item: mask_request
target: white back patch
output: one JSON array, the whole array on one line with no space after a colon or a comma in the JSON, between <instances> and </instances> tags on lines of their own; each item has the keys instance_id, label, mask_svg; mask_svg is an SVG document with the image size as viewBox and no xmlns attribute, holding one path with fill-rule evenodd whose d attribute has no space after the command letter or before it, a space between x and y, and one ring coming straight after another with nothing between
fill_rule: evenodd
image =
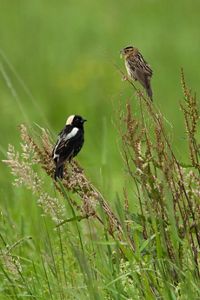
<instances>
[{"instance_id":1,"label":"white back patch","mask_svg":"<svg viewBox=\"0 0 200 300\"><path fill-rule=\"evenodd\" d=\"M69 116L66 122L66 125L71 125L73 121L75 115L70 115L72 116Z\"/></svg>"},{"instance_id":2,"label":"white back patch","mask_svg":"<svg viewBox=\"0 0 200 300\"><path fill-rule=\"evenodd\" d=\"M54 150L54 154L53 159L55 160L58 156L59 158L59 155L55 153L55 152Z\"/></svg>"},{"instance_id":3,"label":"white back patch","mask_svg":"<svg viewBox=\"0 0 200 300\"><path fill-rule=\"evenodd\" d=\"M66 141L70 139L76 135L79 129L76 127L74 127L71 132L67 134L64 138L65 142Z\"/></svg>"}]
</instances>

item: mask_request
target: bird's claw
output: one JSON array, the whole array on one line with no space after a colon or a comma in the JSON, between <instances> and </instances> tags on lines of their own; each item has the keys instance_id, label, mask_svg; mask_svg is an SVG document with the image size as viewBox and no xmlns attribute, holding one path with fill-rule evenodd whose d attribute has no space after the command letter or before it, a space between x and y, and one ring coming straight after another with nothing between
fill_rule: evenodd
<instances>
[{"instance_id":1,"label":"bird's claw","mask_svg":"<svg viewBox=\"0 0 200 300\"><path fill-rule=\"evenodd\" d=\"M124 75L123 76L121 80L123 81L127 81L128 80L128 76Z\"/></svg>"}]
</instances>

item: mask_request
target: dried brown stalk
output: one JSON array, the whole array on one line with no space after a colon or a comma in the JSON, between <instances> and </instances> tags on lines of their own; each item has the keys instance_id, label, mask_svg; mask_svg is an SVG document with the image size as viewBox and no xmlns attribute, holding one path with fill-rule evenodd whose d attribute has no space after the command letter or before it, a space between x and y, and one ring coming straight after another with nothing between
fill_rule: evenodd
<instances>
[{"instance_id":1,"label":"dried brown stalk","mask_svg":"<svg viewBox=\"0 0 200 300\"><path fill-rule=\"evenodd\" d=\"M53 147L49 132L41 127L41 133L39 138L34 138L29 132L25 125L21 125L20 128L22 143L21 142L22 150L21 155L15 151L14 146L9 146L8 155L8 159L3 161L11 167L12 172L15 177L15 184L20 185L24 184L28 188L32 190L32 192L38 196L38 203L43 209L45 213L50 214L53 219L58 225L63 223L64 215L64 210L62 205L56 197L52 197L46 192L41 179L37 172L33 170L33 166L40 165L45 172L51 177L58 192L63 196L65 196L61 187L61 183L54 180L54 171L55 167L52 158L52 151ZM116 235L118 240L123 240L123 231L119 221L102 195L85 176L84 171L77 162L74 160L66 165L64 172L64 178L62 181L63 188L68 192L78 195L81 200L81 204L71 197L68 198L73 208L81 213L86 218L91 217L96 218L103 226L107 226L102 219L99 210L103 211L106 217L108 231L114 238Z\"/></svg>"},{"instance_id":2,"label":"dried brown stalk","mask_svg":"<svg viewBox=\"0 0 200 300\"><path fill-rule=\"evenodd\" d=\"M177 231L181 238L186 238L189 242L189 246L195 262L197 274L199 274L199 260L197 254L200 249L200 238L199 229L200 209L199 205L200 183L199 173L196 172L195 169L199 172L199 151L200 147L196 137L200 117L198 112L196 96L192 96L191 91L187 88L182 71L182 82L185 98L185 105L180 104L184 114L191 162L194 170L189 172L175 155L165 129L162 115L154 106L135 86L133 82L128 80L131 86L133 86L137 93L140 107L141 118L133 116L131 105L127 104L126 116L120 126L123 127L123 122L125 122L124 132L121 131L123 146L123 156L129 175L136 187L138 204L145 223L143 221L143 228L148 228L145 238L149 238L154 232L151 222L148 221L148 217L152 218L152 214L159 222L163 229L164 238L162 243L165 243L169 258L174 261L176 257L176 253L169 229L170 224L172 219L168 210L169 202L170 198L173 206L173 217L175 221ZM147 127L146 120L151 119L151 128ZM124 72L120 71L121 75Z\"/></svg>"}]
</instances>

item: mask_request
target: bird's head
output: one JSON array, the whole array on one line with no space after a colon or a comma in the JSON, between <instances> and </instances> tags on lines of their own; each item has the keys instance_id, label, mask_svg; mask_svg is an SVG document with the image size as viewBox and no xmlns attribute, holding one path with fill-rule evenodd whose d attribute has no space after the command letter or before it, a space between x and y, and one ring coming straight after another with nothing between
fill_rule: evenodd
<instances>
[{"instance_id":1,"label":"bird's head","mask_svg":"<svg viewBox=\"0 0 200 300\"><path fill-rule=\"evenodd\" d=\"M132 46L128 46L124 48L120 51L120 55L122 59L124 57L125 59L131 55L136 53L138 51L137 48L136 48Z\"/></svg>"},{"instance_id":2,"label":"bird's head","mask_svg":"<svg viewBox=\"0 0 200 300\"><path fill-rule=\"evenodd\" d=\"M86 119L85 119L78 115L72 115L70 116L69 116L66 122L66 125L71 125L76 127L79 128L83 127L84 122L86 122Z\"/></svg>"}]
</instances>

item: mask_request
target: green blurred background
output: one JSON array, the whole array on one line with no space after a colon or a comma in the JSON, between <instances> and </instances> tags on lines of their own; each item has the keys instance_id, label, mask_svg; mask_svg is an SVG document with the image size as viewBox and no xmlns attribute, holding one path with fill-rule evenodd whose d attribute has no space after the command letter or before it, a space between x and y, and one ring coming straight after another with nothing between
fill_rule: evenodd
<instances>
[{"instance_id":1,"label":"green blurred background","mask_svg":"<svg viewBox=\"0 0 200 300\"><path fill-rule=\"evenodd\" d=\"M125 178L123 165L119 149L120 143L116 128L117 118L116 113L120 100L123 107L130 98L136 111L138 102L133 95L133 91L127 83L121 81L121 76L115 68L114 63L124 70L123 62L119 56L120 48L132 44L139 48L154 70L154 74L152 82L155 104L162 112L173 127L173 134L171 128L171 139L177 152L184 158L185 141L183 127L183 119L178 105L182 97L180 81L180 67L184 68L188 83L198 94L200 77L199 67L200 31L200 1L196 0L190 1L126 0L77 1L67 0L52 1L42 0L0 0L0 107L1 159L5 159L5 155L8 143L19 146L19 137L17 125L24 122L31 124L36 123L43 127L48 127L55 135L63 127L67 116L74 113L83 115L88 120L85 130L85 145L78 158L90 178L111 200L115 198L116 193L121 193ZM12 178L7 167L1 162L0 174L1 188L1 201L9 201L9 205L14 205L14 196L11 187Z\"/></svg>"}]
</instances>

